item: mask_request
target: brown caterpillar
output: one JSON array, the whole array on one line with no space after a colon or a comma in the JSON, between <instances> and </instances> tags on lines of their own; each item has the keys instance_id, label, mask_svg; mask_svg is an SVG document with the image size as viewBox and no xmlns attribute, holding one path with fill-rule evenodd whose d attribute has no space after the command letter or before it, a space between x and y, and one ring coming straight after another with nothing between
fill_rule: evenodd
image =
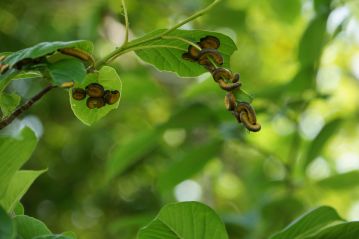
<instances>
[{"instance_id":1,"label":"brown caterpillar","mask_svg":"<svg viewBox=\"0 0 359 239\"><path fill-rule=\"evenodd\" d=\"M78 100L83 100L86 96L86 91L84 89L80 88L76 88L72 90L72 95L73 99Z\"/></svg>"},{"instance_id":2,"label":"brown caterpillar","mask_svg":"<svg viewBox=\"0 0 359 239\"><path fill-rule=\"evenodd\" d=\"M200 48L207 49L209 48L214 49L218 49L220 45L220 42L218 38L213 36L207 36L205 37L200 39L200 43L198 44L202 47Z\"/></svg>"},{"instance_id":3,"label":"brown caterpillar","mask_svg":"<svg viewBox=\"0 0 359 239\"><path fill-rule=\"evenodd\" d=\"M228 111L232 111L235 110L236 104L236 100L234 95L232 94L234 93L228 92L225 97L224 104L225 102L225 106Z\"/></svg>"},{"instance_id":4,"label":"brown caterpillar","mask_svg":"<svg viewBox=\"0 0 359 239\"><path fill-rule=\"evenodd\" d=\"M202 65L212 65L212 63L209 59L210 56L217 65L222 65L224 61L222 56L217 50L213 49L204 49L200 51L198 58L198 63Z\"/></svg>"},{"instance_id":5,"label":"brown caterpillar","mask_svg":"<svg viewBox=\"0 0 359 239\"><path fill-rule=\"evenodd\" d=\"M239 82L232 83L228 83L221 79L218 82L219 86L224 90L228 91L232 91L232 90L236 89L241 86L241 83Z\"/></svg>"},{"instance_id":6,"label":"brown caterpillar","mask_svg":"<svg viewBox=\"0 0 359 239\"><path fill-rule=\"evenodd\" d=\"M110 105L114 104L119 100L120 96L120 92L117 90L112 91L108 90L106 90L105 93L104 97L102 98L104 98L106 103Z\"/></svg>"},{"instance_id":7,"label":"brown caterpillar","mask_svg":"<svg viewBox=\"0 0 359 239\"><path fill-rule=\"evenodd\" d=\"M258 122L257 124L256 116L255 112L251 105L245 102L241 102L239 103L238 103L236 108L234 112L235 117L237 118L238 122L243 123L248 130L255 132L259 131L261 128L261 126Z\"/></svg>"},{"instance_id":8,"label":"brown caterpillar","mask_svg":"<svg viewBox=\"0 0 359 239\"><path fill-rule=\"evenodd\" d=\"M88 53L82 50L75 48L62 48L62 49L57 50L63 54L75 57L79 59L90 63L91 66L95 65L95 62L92 56Z\"/></svg>"},{"instance_id":9,"label":"brown caterpillar","mask_svg":"<svg viewBox=\"0 0 359 239\"><path fill-rule=\"evenodd\" d=\"M101 108L101 107L105 106L105 101L102 97L98 98L93 97L89 97L87 100L86 104L89 109Z\"/></svg>"},{"instance_id":10,"label":"brown caterpillar","mask_svg":"<svg viewBox=\"0 0 359 239\"><path fill-rule=\"evenodd\" d=\"M86 87L86 93L91 97L96 97L94 98L103 97L105 93L104 87L101 85L97 83L92 83L87 86Z\"/></svg>"}]
</instances>

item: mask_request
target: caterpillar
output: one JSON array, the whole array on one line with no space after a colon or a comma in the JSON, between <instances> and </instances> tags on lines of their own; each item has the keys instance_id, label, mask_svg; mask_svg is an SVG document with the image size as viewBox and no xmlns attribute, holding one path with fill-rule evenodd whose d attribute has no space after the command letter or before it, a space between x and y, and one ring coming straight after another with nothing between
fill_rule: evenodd
<instances>
[{"instance_id":1,"label":"caterpillar","mask_svg":"<svg viewBox=\"0 0 359 239\"><path fill-rule=\"evenodd\" d=\"M95 62L92 56L88 53L82 50L75 48L62 48L62 49L57 50L63 54L75 57L79 59L90 63L91 66L95 65Z\"/></svg>"}]
</instances>

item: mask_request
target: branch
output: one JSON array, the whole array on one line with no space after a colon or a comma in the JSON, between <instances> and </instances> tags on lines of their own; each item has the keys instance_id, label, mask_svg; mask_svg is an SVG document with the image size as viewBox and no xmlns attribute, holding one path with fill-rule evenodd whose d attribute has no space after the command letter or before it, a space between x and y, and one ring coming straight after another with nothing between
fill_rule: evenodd
<instances>
[{"instance_id":1,"label":"branch","mask_svg":"<svg viewBox=\"0 0 359 239\"><path fill-rule=\"evenodd\" d=\"M39 100L47 93L54 88L58 87L50 84L49 85L42 89L39 93L34 96L29 100L21 106L18 108L10 115L4 119L0 121L0 130L4 128L8 125L17 117L21 114L26 111L35 103Z\"/></svg>"},{"instance_id":2,"label":"branch","mask_svg":"<svg viewBox=\"0 0 359 239\"><path fill-rule=\"evenodd\" d=\"M120 47L111 52L103 58L96 63L95 67L97 69L101 68L104 65L113 60L119 56L123 54L124 51L128 52L134 49L138 49L138 45L139 47L145 43L163 38L166 35L172 32L187 23L203 15L209 11L222 0L216 0L213 2L205 8L195 13L191 16L187 18L170 28L159 34L149 38L137 41L135 39L134 42L131 41L126 44L124 44Z\"/></svg>"},{"instance_id":3,"label":"branch","mask_svg":"<svg viewBox=\"0 0 359 239\"><path fill-rule=\"evenodd\" d=\"M128 14L126 5L125 0L122 0L122 5L124 13L125 23L125 39L123 45L126 45L128 43L129 33L129 25Z\"/></svg>"}]
</instances>

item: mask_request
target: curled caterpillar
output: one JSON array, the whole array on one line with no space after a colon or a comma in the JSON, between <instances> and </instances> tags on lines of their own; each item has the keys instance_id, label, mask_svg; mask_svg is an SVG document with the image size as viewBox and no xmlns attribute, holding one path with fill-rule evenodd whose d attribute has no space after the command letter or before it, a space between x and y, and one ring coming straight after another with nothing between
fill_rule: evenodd
<instances>
[{"instance_id":1,"label":"curled caterpillar","mask_svg":"<svg viewBox=\"0 0 359 239\"><path fill-rule=\"evenodd\" d=\"M101 85L97 83L93 83L89 84L86 88L86 93L91 97L103 97L105 93L104 87Z\"/></svg>"},{"instance_id":2,"label":"curled caterpillar","mask_svg":"<svg viewBox=\"0 0 359 239\"><path fill-rule=\"evenodd\" d=\"M103 98L104 98L106 103L110 105L114 104L119 100L120 96L120 92L118 90L110 91L111 90L106 90Z\"/></svg>"},{"instance_id":3,"label":"curled caterpillar","mask_svg":"<svg viewBox=\"0 0 359 239\"><path fill-rule=\"evenodd\" d=\"M95 62L92 56L88 53L82 50L75 48L62 48L62 49L57 50L63 54L75 57L79 59L90 63L91 66L95 65Z\"/></svg>"},{"instance_id":4,"label":"curled caterpillar","mask_svg":"<svg viewBox=\"0 0 359 239\"><path fill-rule=\"evenodd\" d=\"M224 90L229 91L234 91L232 90L236 89L241 86L241 83L239 82L232 83L228 83L221 79L218 82L219 86Z\"/></svg>"},{"instance_id":5,"label":"curled caterpillar","mask_svg":"<svg viewBox=\"0 0 359 239\"><path fill-rule=\"evenodd\" d=\"M224 104L225 102L225 106L228 111L232 111L235 110L236 104L236 100L234 95L232 94L234 93L228 92L225 97Z\"/></svg>"},{"instance_id":6,"label":"curled caterpillar","mask_svg":"<svg viewBox=\"0 0 359 239\"><path fill-rule=\"evenodd\" d=\"M87 100L86 104L89 109L101 108L101 107L105 106L105 102L104 98L101 97L97 98L93 97L89 97Z\"/></svg>"},{"instance_id":7,"label":"curled caterpillar","mask_svg":"<svg viewBox=\"0 0 359 239\"><path fill-rule=\"evenodd\" d=\"M236 108L234 112L233 112L238 122L243 123L246 128L251 131L256 132L260 130L261 128L261 126L258 122L257 124L256 116L255 112L251 105L245 102L241 102L239 103L238 103Z\"/></svg>"},{"instance_id":8,"label":"curled caterpillar","mask_svg":"<svg viewBox=\"0 0 359 239\"><path fill-rule=\"evenodd\" d=\"M86 91L84 89L80 88L76 88L72 90L72 95L73 99L78 100L83 100L86 96Z\"/></svg>"},{"instance_id":9,"label":"curled caterpillar","mask_svg":"<svg viewBox=\"0 0 359 239\"><path fill-rule=\"evenodd\" d=\"M212 65L212 63L209 58L210 58L218 65L222 65L224 61L222 56L217 50L213 49L204 49L200 51L198 58L198 63L201 65Z\"/></svg>"},{"instance_id":10,"label":"curled caterpillar","mask_svg":"<svg viewBox=\"0 0 359 239\"><path fill-rule=\"evenodd\" d=\"M214 36L207 36L200 39L200 41L199 46L200 44L201 48L206 49L210 48L213 49L218 49L220 45L220 42L218 38Z\"/></svg>"}]
</instances>

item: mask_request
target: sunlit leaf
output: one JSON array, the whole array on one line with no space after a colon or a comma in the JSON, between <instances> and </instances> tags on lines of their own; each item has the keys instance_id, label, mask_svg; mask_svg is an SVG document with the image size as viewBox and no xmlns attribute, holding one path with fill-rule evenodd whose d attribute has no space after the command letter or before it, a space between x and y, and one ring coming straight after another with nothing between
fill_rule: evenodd
<instances>
[{"instance_id":1,"label":"sunlit leaf","mask_svg":"<svg viewBox=\"0 0 359 239\"><path fill-rule=\"evenodd\" d=\"M7 136L5 137L0 137L0 200L4 196L7 188L11 181L13 176L16 172L30 157L32 153L36 146L37 142L36 136L32 130L28 128L24 128L18 136L14 137Z\"/></svg>"},{"instance_id":2,"label":"sunlit leaf","mask_svg":"<svg viewBox=\"0 0 359 239\"><path fill-rule=\"evenodd\" d=\"M162 71L167 71L176 72L179 76L186 77L190 77L197 76L208 71L205 68L197 63L192 62L182 59L182 54L187 51L188 43L179 40L169 39L157 39L140 45L143 46L170 46L168 47L161 47L144 49L136 51L136 54L144 61L154 65L157 68ZM222 55L224 59L224 65L222 66L229 68L230 57L237 48L232 39L227 36L220 33L198 30L176 30L168 34L168 36L174 36L181 37L196 43L203 37L210 35L217 37L221 43L218 50ZM135 43L143 39L146 39L159 34L166 30L157 30L144 36L138 40L134 41ZM174 47L179 49L169 48Z\"/></svg>"},{"instance_id":3,"label":"sunlit leaf","mask_svg":"<svg viewBox=\"0 0 359 239\"><path fill-rule=\"evenodd\" d=\"M60 49L65 48L77 48L85 51L91 54L93 50L93 46L92 42L84 40L76 40L78 41L60 42L43 42L29 48L26 48L13 53L7 56L3 62L4 64L8 64L11 66L22 60L27 58L34 59L41 57L54 52Z\"/></svg>"},{"instance_id":4,"label":"sunlit leaf","mask_svg":"<svg viewBox=\"0 0 359 239\"><path fill-rule=\"evenodd\" d=\"M224 224L218 216L212 209L205 205L197 202L183 202L181 203L177 203L169 204L162 208L157 217L147 226L141 229L138 235L138 239L177 239L181 238L190 239L227 239L228 237Z\"/></svg>"},{"instance_id":5,"label":"sunlit leaf","mask_svg":"<svg viewBox=\"0 0 359 239\"><path fill-rule=\"evenodd\" d=\"M283 21L285 21L291 23L300 15L301 7L301 1L299 0L292 0L290 1L286 0L270 0L269 2L273 10L276 14L279 19Z\"/></svg>"},{"instance_id":6,"label":"sunlit leaf","mask_svg":"<svg viewBox=\"0 0 359 239\"><path fill-rule=\"evenodd\" d=\"M19 215L15 217L14 218L14 222L15 222L18 234L23 239L33 239L34 237L52 234L51 232L44 223L37 219L24 215Z\"/></svg>"},{"instance_id":7,"label":"sunlit leaf","mask_svg":"<svg viewBox=\"0 0 359 239\"><path fill-rule=\"evenodd\" d=\"M358 237L359 233L359 221L355 221L353 222L342 223L338 225L332 226L323 230L319 233L314 236L307 237L304 239L353 239Z\"/></svg>"},{"instance_id":8,"label":"sunlit leaf","mask_svg":"<svg viewBox=\"0 0 359 239\"><path fill-rule=\"evenodd\" d=\"M5 194L0 200L0 204L3 208L9 212L14 208L16 204L26 192L38 176L45 172L44 170L40 171L36 171L20 170L15 173L11 180L9 184L9 186Z\"/></svg>"},{"instance_id":9,"label":"sunlit leaf","mask_svg":"<svg viewBox=\"0 0 359 239\"><path fill-rule=\"evenodd\" d=\"M21 100L21 97L15 93L9 93L11 94L6 93L2 93L1 95L0 93L0 104L1 110L3 114L3 117L7 117L9 115L16 109L19 104Z\"/></svg>"},{"instance_id":10,"label":"sunlit leaf","mask_svg":"<svg viewBox=\"0 0 359 239\"><path fill-rule=\"evenodd\" d=\"M293 239L306 238L305 236L309 236L314 233L315 233L324 228L335 223L343 222L343 220L332 207L322 206L311 211L305 214L293 222L284 229L271 237L269 239L289 239L289 238Z\"/></svg>"},{"instance_id":11,"label":"sunlit leaf","mask_svg":"<svg viewBox=\"0 0 359 239\"><path fill-rule=\"evenodd\" d=\"M106 105L101 108L89 109L86 105L86 99L80 101L72 99L72 93L70 89L69 94L71 108L77 118L87 125L91 125L105 116L111 111L118 108L120 101L119 99L115 104L110 105ZM108 66L104 66L97 72L88 74L85 79L82 83L75 84L74 88L79 87L85 89L86 86L91 83L98 83L102 85L106 90L118 90L122 95L122 83L119 76L114 68Z\"/></svg>"}]
</instances>

